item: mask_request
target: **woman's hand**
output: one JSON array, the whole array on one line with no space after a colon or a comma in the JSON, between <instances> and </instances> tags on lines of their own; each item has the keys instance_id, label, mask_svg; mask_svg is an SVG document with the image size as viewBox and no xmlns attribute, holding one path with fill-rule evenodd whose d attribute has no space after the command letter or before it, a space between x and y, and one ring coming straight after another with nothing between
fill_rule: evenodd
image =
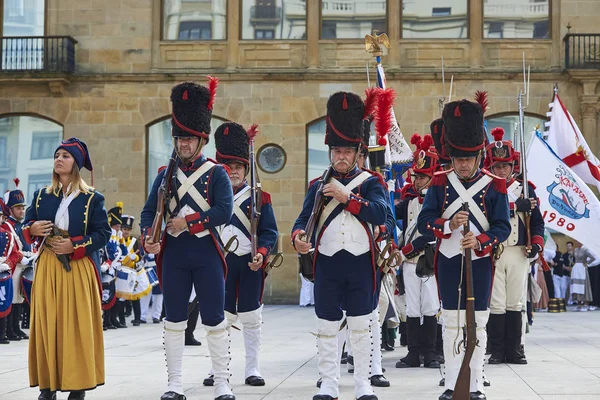
<instances>
[{"instance_id":1,"label":"woman's hand","mask_svg":"<svg viewBox=\"0 0 600 400\"><path fill-rule=\"evenodd\" d=\"M50 221L45 220L41 220L33 223L30 228L30 235L35 236L42 237L48 236L52 231L53 223Z\"/></svg>"},{"instance_id":2,"label":"woman's hand","mask_svg":"<svg viewBox=\"0 0 600 400\"><path fill-rule=\"evenodd\" d=\"M53 252L58 255L71 254L74 252L74 248L73 244L71 240L67 238L57 238L51 241L50 246Z\"/></svg>"}]
</instances>

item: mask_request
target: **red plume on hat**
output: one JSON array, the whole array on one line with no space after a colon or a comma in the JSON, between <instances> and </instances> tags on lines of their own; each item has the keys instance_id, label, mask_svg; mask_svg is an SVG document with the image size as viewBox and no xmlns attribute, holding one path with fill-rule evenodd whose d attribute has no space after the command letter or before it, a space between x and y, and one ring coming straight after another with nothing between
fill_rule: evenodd
<instances>
[{"instance_id":1,"label":"red plume on hat","mask_svg":"<svg viewBox=\"0 0 600 400\"><path fill-rule=\"evenodd\" d=\"M258 133L258 124L252 124L247 131L247 134L250 141L254 140Z\"/></svg>"},{"instance_id":2,"label":"red plume on hat","mask_svg":"<svg viewBox=\"0 0 600 400\"><path fill-rule=\"evenodd\" d=\"M376 87L371 87L365 90L365 94L366 96L364 102L365 107L364 110L363 119L369 118L375 115L377 108L377 98L380 92L380 89Z\"/></svg>"},{"instance_id":3,"label":"red plume on hat","mask_svg":"<svg viewBox=\"0 0 600 400\"><path fill-rule=\"evenodd\" d=\"M396 94L393 88L388 88L384 89L379 89L379 92L377 108L376 128L378 141L377 142L379 146L384 146L388 143L386 137L392 126L391 120L394 102Z\"/></svg>"},{"instance_id":4,"label":"red plume on hat","mask_svg":"<svg viewBox=\"0 0 600 400\"><path fill-rule=\"evenodd\" d=\"M215 101L217 88L218 86L219 78L210 76L208 76L208 87L210 96L209 97L209 101L207 106L208 110L213 110L214 103Z\"/></svg>"},{"instance_id":5,"label":"red plume on hat","mask_svg":"<svg viewBox=\"0 0 600 400\"><path fill-rule=\"evenodd\" d=\"M422 137L417 133L414 133L411 138L410 142L416 147L414 154L413 165L412 163L411 169L416 173L423 174L431 176L437 167L439 158L435 149L431 148L434 143L432 136L428 134Z\"/></svg>"},{"instance_id":6,"label":"red plume on hat","mask_svg":"<svg viewBox=\"0 0 600 400\"><path fill-rule=\"evenodd\" d=\"M504 129L501 127L497 127L492 129L491 134L495 141L502 141L505 133Z\"/></svg>"},{"instance_id":7,"label":"red plume on hat","mask_svg":"<svg viewBox=\"0 0 600 400\"><path fill-rule=\"evenodd\" d=\"M17 189L20 182L20 179L17 177L16 176L13 180L14 184L15 182L15 187L17 187Z\"/></svg>"},{"instance_id":8,"label":"red plume on hat","mask_svg":"<svg viewBox=\"0 0 600 400\"><path fill-rule=\"evenodd\" d=\"M488 92L486 91L479 91L479 90L475 92L475 98L476 102L480 104L482 109L483 113L485 113L489 107L488 106L488 100L487 96Z\"/></svg>"}]
</instances>

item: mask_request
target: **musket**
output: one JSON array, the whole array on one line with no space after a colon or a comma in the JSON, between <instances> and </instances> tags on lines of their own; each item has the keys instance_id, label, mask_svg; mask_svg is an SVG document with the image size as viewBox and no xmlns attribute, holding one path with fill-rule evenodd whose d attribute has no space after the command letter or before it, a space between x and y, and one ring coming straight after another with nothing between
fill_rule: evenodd
<instances>
[{"instance_id":1,"label":"musket","mask_svg":"<svg viewBox=\"0 0 600 400\"><path fill-rule=\"evenodd\" d=\"M526 75L525 66L525 56L523 52L523 71L524 91L519 90L519 94L517 99L518 103L519 113L520 147L521 153L521 171L523 178L523 193L524 199L529 199L529 191L527 175L525 140L525 131L524 110L529 104L529 85L530 71L529 69ZM525 214L524 222L526 233L526 248L531 248L531 241L530 222L531 212L529 209ZM526 96L526 105L523 104L523 97Z\"/></svg>"},{"instance_id":2,"label":"musket","mask_svg":"<svg viewBox=\"0 0 600 400\"><path fill-rule=\"evenodd\" d=\"M474 304L474 292L472 262L472 249L464 249L463 262L466 291L466 339L465 352L452 396L452 400L470 400L470 374L471 376L470 363L477 343L476 332L476 324ZM465 235L470 232L469 222L462 228ZM462 206L462 211L469 212L469 208L468 203L464 202ZM458 346L458 351L460 351L463 341ZM459 296L459 308L461 300Z\"/></svg>"},{"instance_id":3,"label":"musket","mask_svg":"<svg viewBox=\"0 0 600 400\"><path fill-rule=\"evenodd\" d=\"M258 226L261 213L262 201L262 188L258 174L255 155L255 144L254 137L249 134L249 158L250 180L250 193L251 191L250 199L251 219L250 217L251 227L250 231L251 237L251 257L253 261L256 256L258 245ZM253 125L249 130L249 132L256 132L256 125Z\"/></svg>"},{"instance_id":4,"label":"musket","mask_svg":"<svg viewBox=\"0 0 600 400\"><path fill-rule=\"evenodd\" d=\"M442 98L439 99L438 104L440 115L442 115L442 114L446 99L445 86L445 78L444 63L444 59L442 55L441 59L442 77Z\"/></svg>"},{"instance_id":5,"label":"musket","mask_svg":"<svg viewBox=\"0 0 600 400\"><path fill-rule=\"evenodd\" d=\"M150 239L152 243L160 243L162 232L162 225L165 218L165 207L168 208L171 197L170 191L172 178L177 162L177 156L176 149L174 149L170 158L169 163L158 189L156 212L150 232Z\"/></svg>"}]
</instances>

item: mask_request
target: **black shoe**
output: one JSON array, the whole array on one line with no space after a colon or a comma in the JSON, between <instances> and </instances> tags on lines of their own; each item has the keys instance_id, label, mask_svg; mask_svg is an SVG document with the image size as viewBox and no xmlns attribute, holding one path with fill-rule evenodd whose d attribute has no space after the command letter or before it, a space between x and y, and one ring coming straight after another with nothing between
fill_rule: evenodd
<instances>
[{"instance_id":1,"label":"black shoe","mask_svg":"<svg viewBox=\"0 0 600 400\"><path fill-rule=\"evenodd\" d=\"M245 384L252 386L265 386L265 382L263 378L259 376L251 376L245 379Z\"/></svg>"},{"instance_id":2,"label":"black shoe","mask_svg":"<svg viewBox=\"0 0 600 400\"><path fill-rule=\"evenodd\" d=\"M153 318L153 323L157 324L158 322L159 324L160 320L156 318Z\"/></svg>"},{"instance_id":3,"label":"black shoe","mask_svg":"<svg viewBox=\"0 0 600 400\"><path fill-rule=\"evenodd\" d=\"M370 382L372 386L377 387L390 387L390 382L382 375L375 375L370 378Z\"/></svg>"},{"instance_id":4,"label":"black shoe","mask_svg":"<svg viewBox=\"0 0 600 400\"><path fill-rule=\"evenodd\" d=\"M15 332L20 338L25 340L29 339L29 336L24 332L19 329L19 330Z\"/></svg>"},{"instance_id":5,"label":"black shoe","mask_svg":"<svg viewBox=\"0 0 600 400\"><path fill-rule=\"evenodd\" d=\"M226 395L222 395L214 399L217 400L234 400L236 399L234 395L232 394L224 394Z\"/></svg>"},{"instance_id":6,"label":"black shoe","mask_svg":"<svg viewBox=\"0 0 600 400\"><path fill-rule=\"evenodd\" d=\"M489 387L491 386L491 382L487 379L488 378L484 376L483 381L484 379L483 385L484 383L484 387Z\"/></svg>"},{"instance_id":7,"label":"black shoe","mask_svg":"<svg viewBox=\"0 0 600 400\"><path fill-rule=\"evenodd\" d=\"M117 327L111 324L109 325L107 325L107 329L112 329L110 330L117 329Z\"/></svg>"},{"instance_id":8,"label":"black shoe","mask_svg":"<svg viewBox=\"0 0 600 400\"><path fill-rule=\"evenodd\" d=\"M56 392L52 392L48 389L42 389L38 398L38 400L56 400Z\"/></svg>"},{"instance_id":9,"label":"black shoe","mask_svg":"<svg viewBox=\"0 0 600 400\"><path fill-rule=\"evenodd\" d=\"M496 354L492 354L488 360L488 364L495 365L504 363L504 358L502 355Z\"/></svg>"},{"instance_id":10,"label":"black shoe","mask_svg":"<svg viewBox=\"0 0 600 400\"><path fill-rule=\"evenodd\" d=\"M506 358L506 363L509 364L513 364L524 365L528 364L526 357L524 355L520 355L514 358Z\"/></svg>"},{"instance_id":11,"label":"black shoe","mask_svg":"<svg viewBox=\"0 0 600 400\"><path fill-rule=\"evenodd\" d=\"M445 359L443 354L438 354L437 356L437 360L439 364L443 364L445 363Z\"/></svg>"},{"instance_id":12,"label":"black shoe","mask_svg":"<svg viewBox=\"0 0 600 400\"><path fill-rule=\"evenodd\" d=\"M185 345L188 346L201 346L201 342L197 340L193 337L186 337L185 340Z\"/></svg>"},{"instance_id":13,"label":"black shoe","mask_svg":"<svg viewBox=\"0 0 600 400\"><path fill-rule=\"evenodd\" d=\"M3 337L5 338L0 338L0 344L10 344L10 340L7 339L9 338Z\"/></svg>"},{"instance_id":14,"label":"black shoe","mask_svg":"<svg viewBox=\"0 0 600 400\"><path fill-rule=\"evenodd\" d=\"M320 378L319 378L316 383L316 387L319 388L320 388L322 383L322 379Z\"/></svg>"},{"instance_id":15,"label":"black shoe","mask_svg":"<svg viewBox=\"0 0 600 400\"><path fill-rule=\"evenodd\" d=\"M486 395L479 391L475 392L471 392L470 395L470 400L486 400Z\"/></svg>"},{"instance_id":16,"label":"black shoe","mask_svg":"<svg viewBox=\"0 0 600 400\"><path fill-rule=\"evenodd\" d=\"M126 328L128 327L125 322L119 322L119 324L118 328Z\"/></svg>"},{"instance_id":17,"label":"black shoe","mask_svg":"<svg viewBox=\"0 0 600 400\"><path fill-rule=\"evenodd\" d=\"M427 368L438 369L440 368L440 364L438 360L437 359L433 359L433 360L424 361L424 367Z\"/></svg>"},{"instance_id":18,"label":"black shoe","mask_svg":"<svg viewBox=\"0 0 600 400\"><path fill-rule=\"evenodd\" d=\"M106 325L103 325L103 331L107 331L107 329L108 329Z\"/></svg>"},{"instance_id":19,"label":"black shoe","mask_svg":"<svg viewBox=\"0 0 600 400\"><path fill-rule=\"evenodd\" d=\"M374 394L370 395L364 395L358 398L357 400L378 400L378 397Z\"/></svg>"},{"instance_id":20,"label":"black shoe","mask_svg":"<svg viewBox=\"0 0 600 400\"><path fill-rule=\"evenodd\" d=\"M203 382L203 386L214 386L214 375L210 375L210 376L204 379Z\"/></svg>"},{"instance_id":21,"label":"black shoe","mask_svg":"<svg viewBox=\"0 0 600 400\"><path fill-rule=\"evenodd\" d=\"M80 400L85 398L85 391L71 391L68 397L68 400Z\"/></svg>"},{"instance_id":22,"label":"black shoe","mask_svg":"<svg viewBox=\"0 0 600 400\"><path fill-rule=\"evenodd\" d=\"M347 364L347 352L343 352L341 358L340 363L343 364Z\"/></svg>"},{"instance_id":23,"label":"black shoe","mask_svg":"<svg viewBox=\"0 0 600 400\"><path fill-rule=\"evenodd\" d=\"M332 396L322 394L318 394L313 396L313 400L337 400L337 398L333 398Z\"/></svg>"},{"instance_id":24,"label":"black shoe","mask_svg":"<svg viewBox=\"0 0 600 400\"><path fill-rule=\"evenodd\" d=\"M173 391L168 391L161 396L161 400L186 400L186 396L182 394L179 394Z\"/></svg>"},{"instance_id":25,"label":"black shoe","mask_svg":"<svg viewBox=\"0 0 600 400\"><path fill-rule=\"evenodd\" d=\"M406 357L403 358L399 360L396 364L396 368L407 368L420 367L421 364L420 359L418 353L413 352L409 352Z\"/></svg>"},{"instance_id":26,"label":"black shoe","mask_svg":"<svg viewBox=\"0 0 600 400\"><path fill-rule=\"evenodd\" d=\"M141 322L140 320L132 320L132 325L135 326L140 326Z\"/></svg>"},{"instance_id":27,"label":"black shoe","mask_svg":"<svg viewBox=\"0 0 600 400\"><path fill-rule=\"evenodd\" d=\"M347 363L351 365L354 365L354 359L352 355L348 355L347 358Z\"/></svg>"},{"instance_id":28,"label":"black shoe","mask_svg":"<svg viewBox=\"0 0 600 400\"><path fill-rule=\"evenodd\" d=\"M146 324L148 322L145 320L140 320L141 325L142 324Z\"/></svg>"},{"instance_id":29,"label":"black shoe","mask_svg":"<svg viewBox=\"0 0 600 400\"><path fill-rule=\"evenodd\" d=\"M9 334L7 332L7 336L8 340L13 341L21 341L22 339L21 337L13 333Z\"/></svg>"},{"instance_id":30,"label":"black shoe","mask_svg":"<svg viewBox=\"0 0 600 400\"><path fill-rule=\"evenodd\" d=\"M439 383L440 388L441 387L444 387L445 385L445 378L442 378Z\"/></svg>"},{"instance_id":31,"label":"black shoe","mask_svg":"<svg viewBox=\"0 0 600 400\"><path fill-rule=\"evenodd\" d=\"M453 390L448 389L437 399L440 400L452 400L453 392Z\"/></svg>"},{"instance_id":32,"label":"black shoe","mask_svg":"<svg viewBox=\"0 0 600 400\"><path fill-rule=\"evenodd\" d=\"M387 342L383 344L383 350L388 351L394 351L395 349L396 348L392 346Z\"/></svg>"}]
</instances>

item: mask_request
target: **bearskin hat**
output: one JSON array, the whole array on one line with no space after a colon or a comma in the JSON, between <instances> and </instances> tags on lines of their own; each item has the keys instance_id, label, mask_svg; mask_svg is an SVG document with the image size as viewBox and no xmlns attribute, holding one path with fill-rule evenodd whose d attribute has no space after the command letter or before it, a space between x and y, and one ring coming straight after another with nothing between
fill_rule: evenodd
<instances>
[{"instance_id":1,"label":"bearskin hat","mask_svg":"<svg viewBox=\"0 0 600 400\"><path fill-rule=\"evenodd\" d=\"M438 165L438 156L432 147L433 143L433 139L431 135L426 135L422 138L417 132L411 136L411 144L415 145L416 147L414 154L413 163L411 167L414 173L432 176Z\"/></svg>"},{"instance_id":2,"label":"bearskin hat","mask_svg":"<svg viewBox=\"0 0 600 400\"><path fill-rule=\"evenodd\" d=\"M209 77L208 88L193 82L184 82L173 87L171 95L172 109L172 137L197 137L205 139L208 142L211 129L210 122L212 117L212 113L218 82L218 78Z\"/></svg>"},{"instance_id":3,"label":"bearskin hat","mask_svg":"<svg viewBox=\"0 0 600 400\"><path fill-rule=\"evenodd\" d=\"M219 126L215 133L216 160L220 163L225 164L229 162L236 161L249 166L249 141L254 138L257 132L257 125L252 125L248 131L241 125L232 122L228 122Z\"/></svg>"},{"instance_id":4,"label":"bearskin hat","mask_svg":"<svg viewBox=\"0 0 600 400\"><path fill-rule=\"evenodd\" d=\"M337 92L330 96L327 103L326 130L325 143L330 147L360 147L364 133L365 105L361 97L354 93L348 92Z\"/></svg>"},{"instance_id":5,"label":"bearskin hat","mask_svg":"<svg viewBox=\"0 0 600 400\"><path fill-rule=\"evenodd\" d=\"M496 127L490 132L495 141L486 146L486 167L488 168L492 167L497 163L508 163L513 164L515 160L515 151L511 140L503 140L505 132L504 129L500 127Z\"/></svg>"},{"instance_id":6,"label":"bearskin hat","mask_svg":"<svg viewBox=\"0 0 600 400\"><path fill-rule=\"evenodd\" d=\"M438 160L439 164L449 164L451 161L449 156L448 156L444 141L444 126L443 119L440 118L433 121L430 126L430 131L436 151L438 155Z\"/></svg>"},{"instance_id":7,"label":"bearskin hat","mask_svg":"<svg viewBox=\"0 0 600 400\"><path fill-rule=\"evenodd\" d=\"M480 104L463 99L463 100L451 102L446 104L443 110L442 117L444 125L444 142L447 152L450 157L476 157L482 150L485 144L485 140L483 126L483 112Z\"/></svg>"}]
</instances>

